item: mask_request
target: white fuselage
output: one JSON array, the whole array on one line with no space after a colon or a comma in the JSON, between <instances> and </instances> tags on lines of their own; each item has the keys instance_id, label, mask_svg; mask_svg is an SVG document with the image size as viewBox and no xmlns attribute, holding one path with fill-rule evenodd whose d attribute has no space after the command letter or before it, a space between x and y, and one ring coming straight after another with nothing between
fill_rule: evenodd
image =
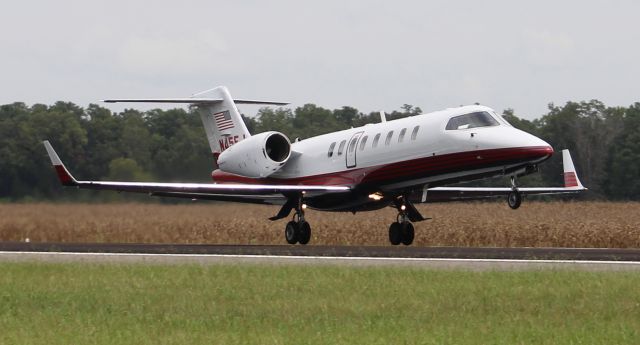
<instances>
[{"instance_id":1,"label":"white fuselage","mask_svg":"<svg viewBox=\"0 0 640 345\"><path fill-rule=\"evenodd\" d=\"M267 181L288 181L293 183L351 185L369 182L390 188L398 188L421 184L425 184L467 175L476 175L485 171L506 170L513 167L546 159L553 151L547 142L513 127L491 109L484 106L472 105L358 127L314 137L292 143L292 157L281 169L270 176ZM447 129L448 122L454 117L477 112L486 112L496 121L490 126ZM212 174L215 181L222 182L251 182L246 179L233 177L219 171ZM441 162L446 158L447 167L442 166ZM477 164L485 161L493 164Z\"/></svg>"}]
</instances>

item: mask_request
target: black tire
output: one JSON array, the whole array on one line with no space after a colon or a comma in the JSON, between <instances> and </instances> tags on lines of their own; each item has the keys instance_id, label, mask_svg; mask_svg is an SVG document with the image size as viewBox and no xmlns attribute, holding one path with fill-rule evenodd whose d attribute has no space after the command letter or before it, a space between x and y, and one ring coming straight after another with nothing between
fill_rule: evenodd
<instances>
[{"instance_id":1,"label":"black tire","mask_svg":"<svg viewBox=\"0 0 640 345\"><path fill-rule=\"evenodd\" d=\"M515 210L519 208L521 204L522 200L521 194L517 191L513 191L508 194L507 198L507 202L510 208Z\"/></svg>"},{"instance_id":2,"label":"black tire","mask_svg":"<svg viewBox=\"0 0 640 345\"><path fill-rule=\"evenodd\" d=\"M301 245L305 245L310 241L311 235L311 228L309 223L305 221L304 221L299 224L298 241Z\"/></svg>"},{"instance_id":3,"label":"black tire","mask_svg":"<svg viewBox=\"0 0 640 345\"><path fill-rule=\"evenodd\" d=\"M295 221L292 221L288 222L285 228L285 238L288 244L295 244L298 242L299 234L298 225Z\"/></svg>"},{"instance_id":4,"label":"black tire","mask_svg":"<svg viewBox=\"0 0 640 345\"><path fill-rule=\"evenodd\" d=\"M401 224L397 222L395 222L390 225L389 230L389 240L392 245L398 245L401 243L402 239Z\"/></svg>"},{"instance_id":5,"label":"black tire","mask_svg":"<svg viewBox=\"0 0 640 345\"><path fill-rule=\"evenodd\" d=\"M414 227L411 222L406 222L402 224L402 243L407 246L412 244L414 239L415 235Z\"/></svg>"}]
</instances>

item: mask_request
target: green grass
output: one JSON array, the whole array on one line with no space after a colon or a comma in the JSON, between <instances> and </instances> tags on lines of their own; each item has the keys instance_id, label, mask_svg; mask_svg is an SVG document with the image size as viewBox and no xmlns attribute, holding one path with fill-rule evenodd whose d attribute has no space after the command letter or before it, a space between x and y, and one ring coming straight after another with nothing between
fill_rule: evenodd
<instances>
[{"instance_id":1,"label":"green grass","mask_svg":"<svg viewBox=\"0 0 640 345\"><path fill-rule=\"evenodd\" d=\"M441 271L406 268L360 268L356 267L243 265L181 266L77 264L0 263L0 344L247 344L357 343L362 344L518 344L523 343L542 344L610 344L637 343L640 339L640 274L631 272L591 272L550 270L522 272L487 272Z\"/></svg>"}]
</instances>

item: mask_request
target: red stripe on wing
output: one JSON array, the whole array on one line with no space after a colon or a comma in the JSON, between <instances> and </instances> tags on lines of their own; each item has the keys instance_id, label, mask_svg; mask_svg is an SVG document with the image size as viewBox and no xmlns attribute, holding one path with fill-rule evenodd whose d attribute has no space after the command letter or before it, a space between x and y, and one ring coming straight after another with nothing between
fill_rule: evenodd
<instances>
[{"instance_id":1,"label":"red stripe on wing","mask_svg":"<svg viewBox=\"0 0 640 345\"><path fill-rule=\"evenodd\" d=\"M574 172L565 172L564 175L564 181L565 187L577 187L579 186L577 180L577 178Z\"/></svg>"}]
</instances>

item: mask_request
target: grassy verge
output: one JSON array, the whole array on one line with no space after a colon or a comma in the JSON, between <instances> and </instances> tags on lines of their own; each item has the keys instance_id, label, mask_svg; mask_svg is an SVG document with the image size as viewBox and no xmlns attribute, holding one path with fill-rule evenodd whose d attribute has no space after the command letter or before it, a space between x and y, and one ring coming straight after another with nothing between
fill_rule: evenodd
<instances>
[{"instance_id":1,"label":"grassy verge","mask_svg":"<svg viewBox=\"0 0 640 345\"><path fill-rule=\"evenodd\" d=\"M410 343L442 344L587 343L634 343L640 336L640 275L632 272L577 272L571 271L489 272L437 271L406 268L365 268L309 266L170 266L0 263L0 344L183 344L188 343L259 344L352 343L369 344Z\"/></svg>"}]
</instances>

